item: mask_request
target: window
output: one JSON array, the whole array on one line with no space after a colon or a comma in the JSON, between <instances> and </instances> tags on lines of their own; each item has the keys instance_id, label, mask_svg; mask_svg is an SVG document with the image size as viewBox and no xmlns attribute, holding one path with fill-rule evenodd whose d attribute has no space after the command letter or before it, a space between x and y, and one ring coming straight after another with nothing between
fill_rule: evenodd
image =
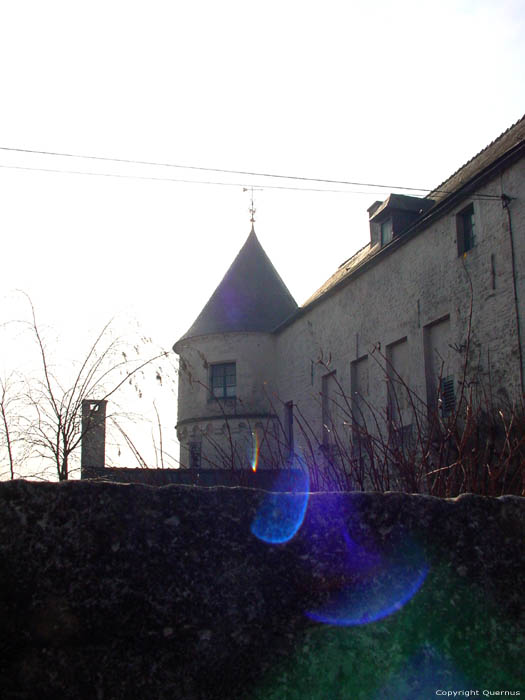
<instances>
[{"instance_id":1,"label":"window","mask_svg":"<svg viewBox=\"0 0 525 700\"><path fill-rule=\"evenodd\" d=\"M236 395L236 363L225 363L223 364L216 364L211 366L211 392L213 397L221 399L222 398L234 398Z\"/></svg>"},{"instance_id":2,"label":"window","mask_svg":"<svg viewBox=\"0 0 525 700\"><path fill-rule=\"evenodd\" d=\"M452 354L453 350L450 318L448 314L431 322L423 327L423 339L426 388L426 399L429 415L433 416L436 406L442 405L442 394L447 378L453 382L453 368L454 364Z\"/></svg>"},{"instance_id":3,"label":"window","mask_svg":"<svg viewBox=\"0 0 525 700\"><path fill-rule=\"evenodd\" d=\"M201 442L197 441L191 441L189 444L189 467L192 469L199 469L201 466Z\"/></svg>"},{"instance_id":4,"label":"window","mask_svg":"<svg viewBox=\"0 0 525 700\"><path fill-rule=\"evenodd\" d=\"M393 232L392 219L388 219L381 224L381 246L384 246L392 240Z\"/></svg>"},{"instance_id":5,"label":"window","mask_svg":"<svg viewBox=\"0 0 525 700\"><path fill-rule=\"evenodd\" d=\"M452 376L449 376L441 379L440 394L440 402L442 419L451 415L454 411L455 407L455 403L454 380Z\"/></svg>"},{"instance_id":6,"label":"window","mask_svg":"<svg viewBox=\"0 0 525 700\"><path fill-rule=\"evenodd\" d=\"M457 238L458 256L462 255L473 248L475 244L475 225L474 210L473 203L456 216L457 232Z\"/></svg>"},{"instance_id":7,"label":"window","mask_svg":"<svg viewBox=\"0 0 525 700\"><path fill-rule=\"evenodd\" d=\"M409 385L410 381L410 362L408 342L406 337L390 344L386 348L387 374L387 414L391 429L396 429L410 422L410 418L412 411L411 397Z\"/></svg>"}]
</instances>

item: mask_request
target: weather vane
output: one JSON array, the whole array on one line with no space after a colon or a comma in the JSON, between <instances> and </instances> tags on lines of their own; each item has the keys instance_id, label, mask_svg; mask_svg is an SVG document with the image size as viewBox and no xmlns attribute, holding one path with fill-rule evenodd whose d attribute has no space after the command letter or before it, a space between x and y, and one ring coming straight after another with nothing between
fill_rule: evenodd
<instances>
[{"instance_id":1,"label":"weather vane","mask_svg":"<svg viewBox=\"0 0 525 700\"><path fill-rule=\"evenodd\" d=\"M251 231L254 232L254 228L255 218L256 209L254 205L254 187L243 187L243 192L251 191L251 205L249 209L251 216L250 221L252 225ZM255 188L255 190L262 191L262 188Z\"/></svg>"}]
</instances>

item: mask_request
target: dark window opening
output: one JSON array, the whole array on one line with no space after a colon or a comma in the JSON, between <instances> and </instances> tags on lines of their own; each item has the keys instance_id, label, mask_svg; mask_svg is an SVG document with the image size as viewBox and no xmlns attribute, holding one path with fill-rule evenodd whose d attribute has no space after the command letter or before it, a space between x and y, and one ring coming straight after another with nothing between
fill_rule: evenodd
<instances>
[{"instance_id":1,"label":"dark window opening","mask_svg":"<svg viewBox=\"0 0 525 700\"><path fill-rule=\"evenodd\" d=\"M224 363L224 364L211 365L211 392L213 397L218 398L234 398L236 395L236 363Z\"/></svg>"},{"instance_id":2,"label":"dark window opening","mask_svg":"<svg viewBox=\"0 0 525 700\"><path fill-rule=\"evenodd\" d=\"M385 245L391 241L393 237L393 228L392 219L389 219L381 223L381 246Z\"/></svg>"},{"instance_id":3,"label":"dark window opening","mask_svg":"<svg viewBox=\"0 0 525 700\"><path fill-rule=\"evenodd\" d=\"M472 204L456 216L457 230L457 235L458 257L471 250L474 246L476 241L475 230L474 208Z\"/></svg>"},{"instance_id":4,"label":"dark window opening","mask_svg":"<svg viewBox=\"0 0 525 700\"><path fill-rule=\"evenodd\" d=\"M455 400L454 381L453 377L449 376L441 379L440 392L440 398L441 414L444 419L449 416L454 412L455 406Z\"/></svg>"}]
</instances>

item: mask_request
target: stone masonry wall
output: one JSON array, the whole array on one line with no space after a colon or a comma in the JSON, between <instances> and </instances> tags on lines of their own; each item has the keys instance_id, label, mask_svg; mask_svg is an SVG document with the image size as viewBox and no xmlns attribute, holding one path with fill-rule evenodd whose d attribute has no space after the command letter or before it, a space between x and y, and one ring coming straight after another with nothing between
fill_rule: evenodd
<instances>
[{"instance_id":1,"label":"stone masonry wall","mask_svg":"<svg viewBox=\"0 0 525 700\"><path fill-rule=\"evenodd\" d=\"M425 328L448 316L449 337L444 339L439 353L432 352L438 365L442 360L454 377L455 391L459 394L465 354L454 350L467 342L470 299L469 277L472 283L473 301L470 363L472 386L483 386L501 406L516 400L519 394L518 347L507 214L498 198L503 192L512 198L510 205L515 246L518 290L522 330L525 325L525 205L522 195L525 179L525 163L522 159L431 225L333 294L314 306L277 336L276 380L274 390L283 402L293 401L320 441L322 433L321 408L322 375L334 370L348 400L352 397L351 363L368 356L368 393L365 400L373 407L380 424L387 408L387 384L383 356L392 344L407 339L409 386L424 401L428 401L424 341ZM474 205L476 244L463 258L457 255L456 214L470 204ZM295 443L307 451L298 433ZM345 417L347 430L351 422L348 413ZM483 199L481 195L492 195L495 199Z\"/></svg>"},{"instance_id":2,"label":"stone masonry wall","mask_svg":"<svg viewBox=\"0 0 525 700\"><path fill-rule=\"evenodd\" d=\"M180 349L181 357L178 394L178 422L177 433L180 444L180 462L183 467L190 466L189 444L196 441L200 444L202 466L208 468L229 468L234 452L236 468L250 468L250 456L253 451L253 434L256 430L269 435L277 432L270 417L271 410L264 386L270 384L274 376L275 337L267 333L245 333L237 332L210 335L182 341ZM218 402L210 397L210 364L236 362L236 398ZM262 458L267 447L263 446Z\"/></svg>"},{"instance_id":3,"label":"stone masonry wall","mask_svg":"<svg viewBox=\"0 0 525 700\"><path fill-rule=\"evenodd\" d=\"M392 493L329 494L275 493L242 488L178 486L155 487L91 482L38 484L20 481L0 484L0 620L1 626L0 697L6 700L234 699L278 700L435 698L436 692L472 689L524 694L523 657L525 630L522 602L525 501L516 497L493 499L467 495L451 501Z\"/></svg>"}]
</instances>

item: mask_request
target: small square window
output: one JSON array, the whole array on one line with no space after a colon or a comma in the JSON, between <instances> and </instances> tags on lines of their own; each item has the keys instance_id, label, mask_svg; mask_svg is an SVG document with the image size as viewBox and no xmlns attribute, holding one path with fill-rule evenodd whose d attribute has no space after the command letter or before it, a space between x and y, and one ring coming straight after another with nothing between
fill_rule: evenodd
<instances>
[{"instance_id":1,"label":"small square window","mask_svg":"<svg viewBox=\"0 0 525 700\"><path fill-rule=\"evenodd\" d=\"M389 219L381 223L381 246L385 245L391 241L393 236L393 230L392 219Z\"/></svg>"},{"instance_id":2,"label":"small square window","mask_svg":"<svg viewBox=\"0 0 525 700\"><path fill-rule=\"evenodd\" d=\"M462 255L473 248L476 242L474 208L472 204L457 215L456 218L458 257Z\"/></svg>"},{"instance_id":3,"label":"small square window","mask_svg":"<svg viewBox=\"0 0 525 700\"><path fill-rule=\"evenodd\" d=\"M213 397L218 398L234 398L236 395L236 363L224 363L224 364L211 365L211 392Z\"/></svg>"}]
</instances>

